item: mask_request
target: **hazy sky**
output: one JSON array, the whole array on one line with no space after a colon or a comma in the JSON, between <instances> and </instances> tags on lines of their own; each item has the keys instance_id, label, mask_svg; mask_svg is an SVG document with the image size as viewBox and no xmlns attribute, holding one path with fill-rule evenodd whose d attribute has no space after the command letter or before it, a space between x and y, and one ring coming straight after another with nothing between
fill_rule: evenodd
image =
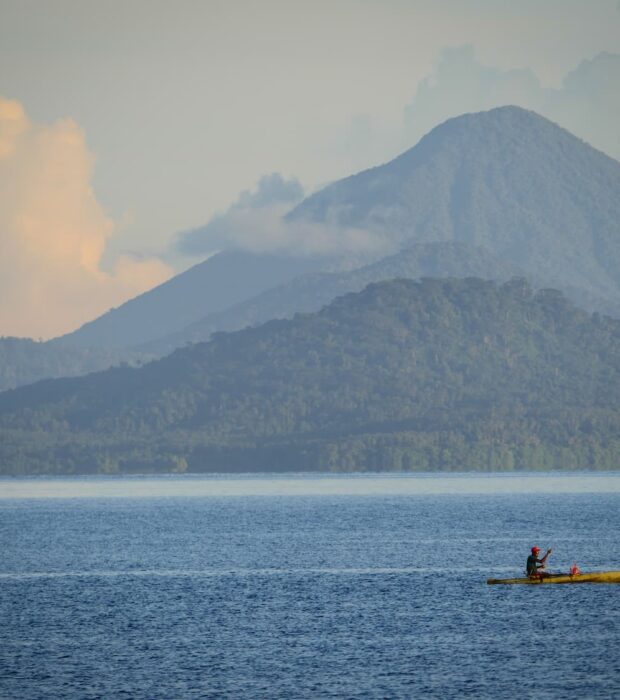
<instances>
[{"instance_id":1,"label":"hazy sky","mask_svg":"<svg viewBox=\"0 0 620 700\"><path fill-rule=\"evenodd\" d=\"M210 250L211 240L176 234L201 227L219 214L264 205L266 191L270 205L287 204L300 183L307 192L334 179L384 161L411 146L431 127L453 115L511 103L537 110L614 157L620 159L620 3L616 0L329 0L300 1L120 0L0 0L0 335L47 337L69 330L198 260ZM219 227L212 247L225 245Z\"/></svg>"}]
</instances>

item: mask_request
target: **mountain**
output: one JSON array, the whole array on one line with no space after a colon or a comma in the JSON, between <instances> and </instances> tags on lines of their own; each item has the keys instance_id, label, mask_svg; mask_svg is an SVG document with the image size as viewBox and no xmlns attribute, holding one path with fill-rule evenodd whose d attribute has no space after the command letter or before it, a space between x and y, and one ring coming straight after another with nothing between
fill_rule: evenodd
<instances>
[{"instance_id":1,"label":"mountain","mask_svg":"<svg viewBox=\"0 0 620 700\"><path fill-rule=\"evenodd\" d=\"M210 342L197 344L140 368L119 368L81 378L45 381L0 394L0 464L4 473L57 473L155 471L391 470L486 469L613 469L620 459L620 321L579 310L554 289L535 292L521 279L502 284L472 278L463 280L397 280L370 285L363 292L341 296L322 311L237 332L216 334Z\"/></svg>"},{"instance_id":2,"label":"mountain","mask_svg":"<svg viewBox=\"0 0 620 700\"><path fill-rule=\"evenodd\" d=\"M541 116L517 107L501 107L490 111L459 116L436 127L414 147L388 163L335 182L304 200L285 217L288 222L308 221L328 226L334 237L339 229L364 229L384 239L389 250L420 244L452 241L487 250L488 254L547 286L558 287L591 307L593 299L616 306L620 303L620 164ZM211 314L217 314L305 273L339 268L331 256L310 258L226 251L213 257L62 338L64 342L86 346L131 347L173 334Z\"/></svg>"},{"instance_id":3,"label":"mountain","mask_svg":"<svg viewBox=\"0 0 620 700\"><path fill-rule=\"evenodd\" d=\"M230 251L217 254L149 291L142 294L53 342L60 342L66 346L88 347L127 348L159 338L179 330L209 313L217 312L251 297L276 284L283 283L299 275L327 267L332 260L321 256L297 256Z\"/></svg>"},{"instance_id":4,"label":"mountain","mask_svg":"<svg viewBox=\"0 0 620 700\"><path fill-rule=\"evenodd\" d=\"M486 112L464 115L439 125L410 150L386 164L334 183L301 202L287 217L287 221L326 224L329 235L338 236L338 227L363 229L385 240L387 249L403 248L401 264L394 257L351 275L316 275L327 270L343 270L343 258L223 252L59 339L38 348L13 365L11 359L0 374L0 388L38 379L44 366L68 367L76 373L106 365L79 361L66 348L88 349L88 356L123 351L130 361L149 359L143 352L161 354L190 341L206 339L213 331L235 329L277 317L288 317L297 311L313 311L343 292L360 290L366 283L401 276L448 276L473 275L506 280L508 270L517 270L537 288L557 287L581 307L620 317L620 165L543 117L516 107L503 107ZM418 251L423 259L416 263L410 250ZM454 250L463 252L463 260L454 260ZM483 270L472 267L478 254ZM431 249L436 262L427 265ZM496 272L489 270L489 261L495 261ZM32 368L27 367L26 357L32 357ZM50 348L49 360L40 358Z\"/></svg>"},{"instance_id":5,"label":"mountain","mask_svg":"<svg viewBox=\"0 0 620 700\"><path fill-rule=\"evenodd\" d=\"M523 276L523 272L517 267L498 259L483 248L452 241L440 243L415 244L399 253L354 270L339 272L323 272L309 273L267 290L248 300L219 312L210 314L179 332L150 343L134 348L140 352L161 356L189 343L207 341L214 332L238 330L274 319L290 318L296 313L318 311L337 297L347 293L362 291L369 283L398 278L449 277L478 277L486 279L503 280Z\"/></svg>"},{"instance_id":6,"label":"mountain","mask_svg":"<svg viewBox=\"0 0 620 700\"><path fill-rule=\"evenodd\" d=\"M305 220L365 229L385 238L394 245L452 240L483 247L492 254L558 289L579 288L591 296L617 303L620 299L620 164L536 113L509 106L457 117L434 128L417 145L390 162L333 183L302 202L287 216L290 221Z\"/></svg>"}]
</instances>

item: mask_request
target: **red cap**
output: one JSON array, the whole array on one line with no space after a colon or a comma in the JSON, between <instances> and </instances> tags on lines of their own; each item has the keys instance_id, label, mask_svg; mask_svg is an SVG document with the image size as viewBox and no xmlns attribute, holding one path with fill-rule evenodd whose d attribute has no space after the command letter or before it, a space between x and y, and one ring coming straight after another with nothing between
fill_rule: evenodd
<instances>
[{"instance_id":1,"label":"red cap","mask_svg":"<svg viewBox=\"0 0 620 700\"><path fill-rule=\"evenodd\" d=\"M535 546L531 548L531 552L534 553L539 552L540 550L540 548L536 546Z\"/></svg>"}]
</instances>

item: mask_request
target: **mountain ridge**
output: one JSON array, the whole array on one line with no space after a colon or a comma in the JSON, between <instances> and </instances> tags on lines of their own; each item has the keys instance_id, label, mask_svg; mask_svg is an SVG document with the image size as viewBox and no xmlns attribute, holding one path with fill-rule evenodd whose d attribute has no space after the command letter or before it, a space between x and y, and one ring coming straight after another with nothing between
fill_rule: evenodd
<instances>
[{"instance_id":1,"label":"mountain ridge","mask_svg":"<svg viewBox=\"0 0 620 700\"><path fill-rule=\"evenodd\" d=\"M505 281L513 277L524 277L522 270L498 259L481 248L455 242L414 245L395 254L353 270L337 272L311 272L262 292L251 299L195 322L170 338L166 338L136 347L137 351L159 354L169 352L190 342L204 342L215 332L238 330L274 319L290 318L296 313L307 313L317 311L345 293L360 291L370 283L397 278L417 279L423 277L478 277Z\"/></svg>"},{"instance_id":2,"label":"mountain ridge","mask_svg":"<svg viewBox=\"0 0 620 700\"><path fill-rule=\"evenodd\" d=\"M184 348L138 369L120 368L76 379L49 380L0 394L0 463L5 473L36 472L226 471L410 469L612 469L620 456L620 321L581 311L554 290L534 291L521 279L502 284L471 278L453 279L396 280L368 285L362 292L343 295L321 311L234 332L215 334L211 341Z\"/></svg>"},{"instance_id":3,"label":"mountain ridge","mask_svg":"<svg viewBox=\"0 0 620 700\"><path fill-rule=\"evenodd\" d=\"M506 281L516 277L527 278L534 287L540 289L547 287L545 281L528 276L518 267L498 258L483 248L455 241L437 243L415 244L395 254L353 270L338 272L317 272L309 273L267 290L250 299L199 320L175 334L132 348L137 352L160 356L184 345L208 340L212 333L238 330L274 319L290 318L296 313L316 312L342 294L360 291L370 283L399 278L419 279L426 277L478 277L489 280ZM620 319L620 304L594 297L581 289L567 285L562 291L572 301L586 311L595 311Z\"/></svg>"},{"instance_id":4,"label":"mountain ridge","mask_svg":"<svg viewBox=\"0 0 620 700\"><path fill-rule=\"evenodd\" d=\"M223 251L181 273L173 278L109 311L72 332L51 341L84 347L94 347L101 345L112 348L126 348L156 339L169 332L177 331L204 315L204 310L218 311L252 296L278 282L284 282L300 274L324 267L328 263L322 256L289 256L277 254L256 254L240 251Z\"/></svg>"}]
</instances>

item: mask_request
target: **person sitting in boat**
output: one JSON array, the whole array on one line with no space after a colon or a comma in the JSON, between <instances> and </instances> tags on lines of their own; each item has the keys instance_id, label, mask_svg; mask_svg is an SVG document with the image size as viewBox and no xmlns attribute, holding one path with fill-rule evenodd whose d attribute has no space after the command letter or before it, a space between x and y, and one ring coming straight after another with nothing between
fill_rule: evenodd
<instances>
[{"instance_id":1,"label":"person sitting in boat","mask_svg":"<svg viewBox=\"0 0 620 700\"><path fill-rule=\"evenodd\" d=\"M528 578L542 578L550 575L544 571L546 561L552 550L548 549L542 558L538 558L540 548L536 546L531 548L531 554L527 557L526 571Z\"/></svg>"}]
</instances>

